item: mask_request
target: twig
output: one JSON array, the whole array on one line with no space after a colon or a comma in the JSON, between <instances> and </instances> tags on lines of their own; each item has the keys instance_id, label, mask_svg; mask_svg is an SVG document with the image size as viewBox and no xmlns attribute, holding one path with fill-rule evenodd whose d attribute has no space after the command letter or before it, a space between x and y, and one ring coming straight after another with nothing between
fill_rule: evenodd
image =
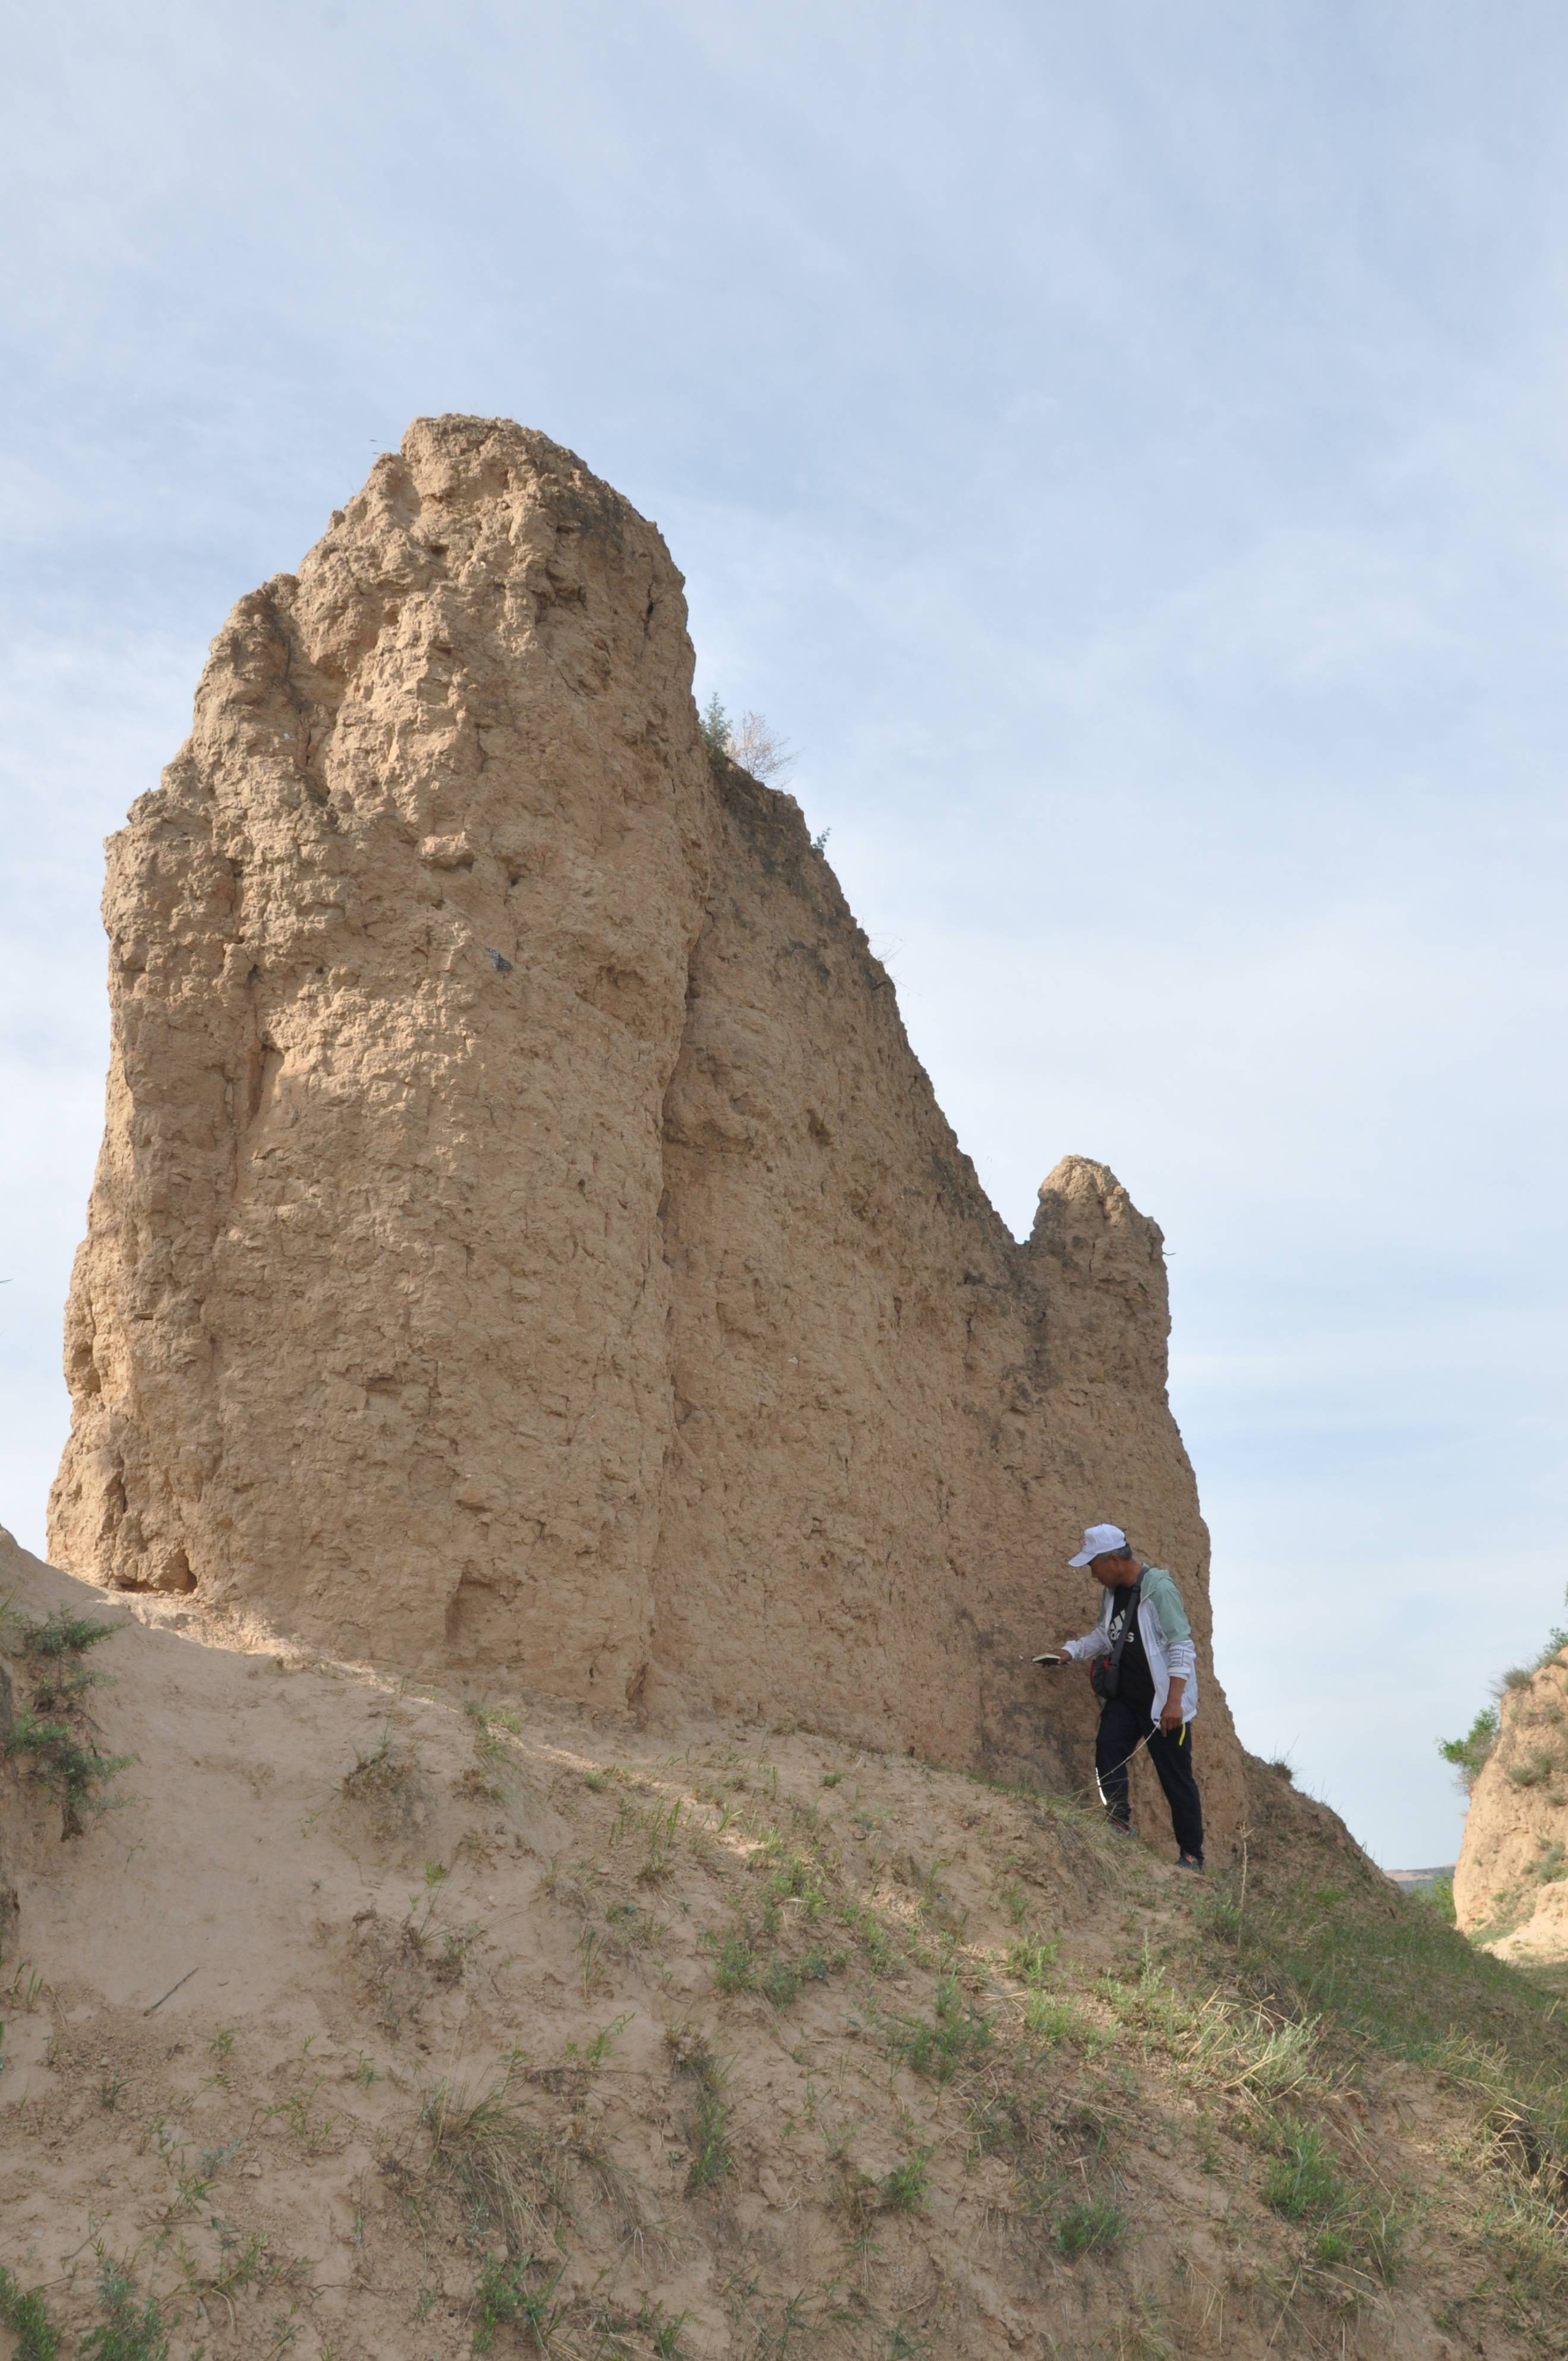
<instances>
[{"instance_id":1,"label":"twig","mask_svg":"<svg viewBox=\"0 0 1568 2361\"><path fill-rule=\"evenodd\" d=\"M198 1971L194 1967L189 1971L143 2012L144 2016L148 2016L161 2007L166 2001Z\"/></svg>"}]
</instances>

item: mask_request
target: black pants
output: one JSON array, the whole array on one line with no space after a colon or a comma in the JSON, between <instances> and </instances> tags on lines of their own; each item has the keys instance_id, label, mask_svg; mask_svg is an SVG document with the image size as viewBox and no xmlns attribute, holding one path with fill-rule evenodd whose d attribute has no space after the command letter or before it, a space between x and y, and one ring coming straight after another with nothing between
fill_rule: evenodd
<instances>
[{"instance_id":1,"label":"black pants","mask_svg":"<svg viewBox=\"0 0 1568 2361\"><path fill-rule=\"evenodd\" d=\"M1117 1698L1103 1703L1096 1741L1095 1764L1101 1793L1112 1819L1125 1828L1130 1821L1129 1758L1152 1728L1147 1707ZM1183 1732L1168 1736L1155 1728L1146 1748L1171 1812L1173 1832L1179 1850L1201 1860L1203 1850L1201 1806L1192 1765L1190 1724Z\"/></svg>"}]
</instances>

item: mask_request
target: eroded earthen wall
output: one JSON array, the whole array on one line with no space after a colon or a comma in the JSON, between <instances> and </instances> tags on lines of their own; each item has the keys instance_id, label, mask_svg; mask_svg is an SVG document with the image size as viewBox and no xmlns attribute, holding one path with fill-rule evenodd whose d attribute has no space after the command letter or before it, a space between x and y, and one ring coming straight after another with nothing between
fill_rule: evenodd
<instances>
[{"instance_id":1,"label":"eroded earthen wall","mask_svg":"<svg viewBox=\"0 0 1568 2361\"><path fill-rule=\"evenodd\" d=\"M1062 1565L1080 1525L1113 1514L1180 1576L1207 1654L1207 1537L1164 1389L1167 1312L1159 1236L1102 1167L1070 1159L1049 1177L1033 1238L1014 1243L988 1205L906 1042L892 992L791 801L707 756L696 721L681 584L655 530L557 445L501 421L419 421L299 570L242 601L213 649L188 745L112 844L106 902L115 1032L104 1147L67 1320L74 1425L54 1495L50 1545L62 1565L106 1582L246 1599L325 1644L419 1665L494 1666L588 1702L711 1705L798 1715L996 1773L1082 1777L1090 1704L1078 1675L1047 1686L1025 1658L1091 1619L1092 1587ZM1212 1684L1203 1719L1216 1821L1236 1817L1235 1743Z\"/></svg>"}]
</instances>

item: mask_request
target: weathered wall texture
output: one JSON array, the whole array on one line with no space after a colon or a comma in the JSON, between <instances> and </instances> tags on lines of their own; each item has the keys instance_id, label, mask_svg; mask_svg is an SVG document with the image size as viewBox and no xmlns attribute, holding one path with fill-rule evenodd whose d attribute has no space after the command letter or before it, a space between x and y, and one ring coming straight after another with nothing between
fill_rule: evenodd
<instances>
[{"instance_id":1,"label":"weathered wall texture","mask_svg":"<svg viewBox=\"0 0 1568 2361\"><path fill-rule=\"evenodd\" d=\"M1524 1683L1504 1689L1498 1736L1472 1792L1454 1881L1455 1909L1459 1926L1506 1957L1540 1960L1568 1958L1568 1664L1553 1656Z\"/></svg>"},{"instance_id":2,"label":"weathered wall texture","mask_svg":"<svg viewBox=\"0 0 1568 2361\"><path fill-rule=\"evenodd\" d=\"M189 742L111 846L106 903L115 1036L105 1139L67 1320L74 1425L52 1499L51 1549L62 1565L106 1583L248 1600L323 1644L420 1666L504 1664L538 1687L589 1702L791 1713L975 1768L1081 1778L1091 1706L1080 1675L1044 1680L1024 1660L1090 1620L1099 1592L1062 1564L1083 1521L1112 1515L1180 1576L1202 1641L1204 1763L1218 1832L1240 1811L1239 1754L1208 1664L1207 1535L1164 1389L1168 1309L1159 1235L1103 1167L1069 1158L1047 1179L1032 1239L1020 1246L994 1215L907 1045L891 988L790 799L708 758L696 728L681 584L656 531L558 445L504 421L421 420L302 565L241 602L212 651Z\"/></svg>"}]
</instances>

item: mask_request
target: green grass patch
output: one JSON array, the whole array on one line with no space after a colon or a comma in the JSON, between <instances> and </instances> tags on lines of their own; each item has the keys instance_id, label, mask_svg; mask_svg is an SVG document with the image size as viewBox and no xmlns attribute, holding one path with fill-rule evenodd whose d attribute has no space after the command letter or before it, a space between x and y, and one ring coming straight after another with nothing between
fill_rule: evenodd
<instances>
[{"instance_id":1,"label":"green grass patch","mask_svg":"<svg viewBox=\"0 0 1568 2361\"><path fill-rule=\"evenodd\" d=\"M900 2213L919 2211L924 2205L929 2180L930 2148L922 2148L890 2171L880 2183L879 2201L883 2210Z\"/></svg>"},{"instance_id":2,"label":"green grass patch","mask_svg":"<svg viewBox=\"0 0 1568 2361\"><path fill-rule=\"evenodd\" d=\"M31 1778L57 1798L61 1807L63 1838L82 1835L91 1817L112 1807L116 1799L107 1793L113 1780L134 1762L134 1756L106 1754L91 1737L85 1741L67 1724L24 1709L16 1715L4 1751L8 1758L18 1763Z\"/></svg>"},{"instance_id":3,"label":"green grass patch","mask_svg":"<svg viewBox=\"0 0 1568 2361\"><path fill-rule=\"evenodd\" d=\"M9 2269L0 2266L0 2321L16 2337L16 2361L55 2361L60 2352L60 2333L51 2323L40 2290L23 2290Z\"/></svg>"},{"instance_id":4,"label":"green grass patch","mask_svg":"<svg viewBox=\"0 0 1568 2361\"><path fill-rule=\"evenodd\" d=\"M550 2339L563 2308L553 2301L564 2265L539 2278L540 2266L531 2257L502 2262L488 2257L483 2266L475 2301L472 2349L477 2355L493 2351L499 2328L505 2327L524 2331L534 2346L543 2351L550 2350Z\"/></svg>"},{"instance_id":5,"label":"green grass patch","mask_svg":"<svg viewBox=\"0 0 1568 2361\"><path fill-rule=\"evenodd\" d=\"M965 1999L955 1973L938 1981L931 2018L889 2018L885 2033L889 2054L922 2076L941 2084L990 2047L994 2037L992 2023Z\"/></svg>"},{"instance_id":6,"label":"green grass patch","mask_svg":"<svg viewBox=\"0 0 1568 2361\"><path fill-rule=\"evenodd\" d=\"M1047 1983L1057 1962L1059 1946L1056 1941L1036 1937L1023 1938L1010 1946L1005 1956L1005 1964L1008 1974L1032 1990L1038 1990Z\"/></svg>"},{"instance_id":7,"label":"green grass patch","mask_svg":"<svg viewBox=\"0 0 1568 2361\"><path fill-rule=\"evenodd\" d=\"M1071 2260L1088 2254L1110 2252L1121 2243L1128 2228L1128 2219L1123 2209L1107 2196L1098 2196L1075 2202L1058 2218L1053 2240L1058 2252Z\"/></svg>"},{"instance_id":8,"label":"green grass patch","mask_svg":"<svg viewBox=\"0 0 1568 2361\"><path fill-rule=\"evenodd\" d=\"M134 2283L123 2267L105 2257L101 2263L97 2289L101 2322L82 2338L78 2352L93 2361L167 2361L170 2335L163 2322L159 2305L154 2297L138 2298Z\"/></svg>"}]
</instances>

